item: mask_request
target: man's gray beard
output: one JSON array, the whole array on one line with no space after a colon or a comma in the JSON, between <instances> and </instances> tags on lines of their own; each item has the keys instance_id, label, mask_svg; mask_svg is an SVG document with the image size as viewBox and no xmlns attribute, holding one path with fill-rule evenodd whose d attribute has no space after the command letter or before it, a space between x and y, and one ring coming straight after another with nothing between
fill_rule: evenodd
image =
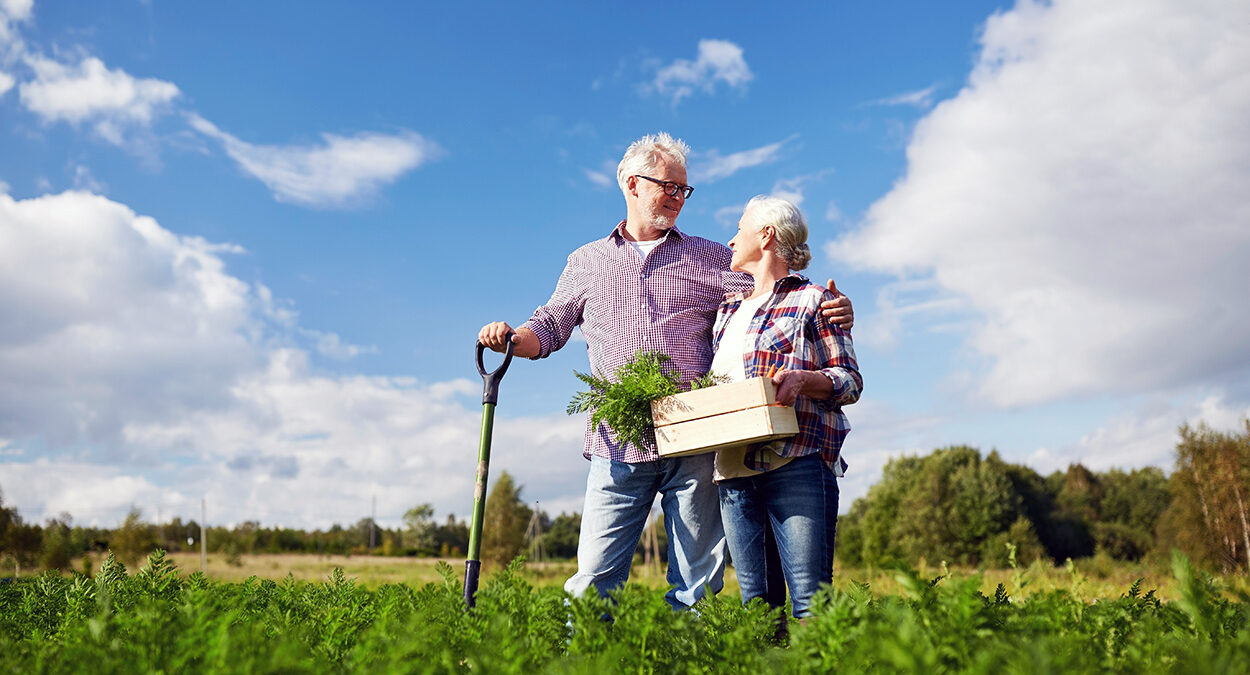
<instances>
[{"instance_id":1,"label":"man's gray beard","mask_svg":"<svg viewBox=\"0 0 1250 675\"><path fill-rule=\"evenodd\" d=\"M675 216L671 216L661 213L656 213L651 216L649 223L650 226L656 229L667 231L673 227L675 222Z\"/></svg>"}]
</instances>

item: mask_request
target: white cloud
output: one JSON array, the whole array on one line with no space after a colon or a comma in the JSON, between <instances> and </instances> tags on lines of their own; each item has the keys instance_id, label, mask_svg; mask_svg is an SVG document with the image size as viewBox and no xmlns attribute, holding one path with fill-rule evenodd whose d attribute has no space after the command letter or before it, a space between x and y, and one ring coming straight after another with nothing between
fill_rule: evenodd
<instances>
[{"instance_id":1,"label":"white cloud","mask_svg":"<svg viewBox=\"0 0 1250 675\"><path fill-rule=\"evenodd\" d=\"M6 62L14 59L24 50L24 46L16 30L15 24L29 21L34 0L0 0L0 62ZM0 88L0 94L4 93L4 88Z\"/></svg>"},{"instance_id":2,"label":"white cloud","mask_svg":"<svg viewBox=\"0 0 1250 675\"><path fill-rule=\"evenodd\" d=\"M34 55L29 55L24 59L34 72L35 78L19 86L20 99L27 108L47 121L64 121L74 124L89 123L102 138L119 145L123 143L124 130L132 126L146 126L181 93L172 83L150 78L137 79L119 69L110 69L98 58L88 56L75 66Z\"/></svg>"},{"instance_id":3,"label":"white cloud","mask_svg":"<svg viewBox=\"0 0 1250 675\"><path fill-rule=\"evenodd\" d=\"M777 180L767 195L787 200L800 207L804 199L803 187L806 183L821 176L824 172L820 173ZM746 206L747 201L737 204L727 205L716 210L713 215L714 220L726 228L735 228Z\"/></svg>"},{"instance_id":4,"label":"white cloud","mask_svg":"<svg viewBox=\"0 0 1250 675\"><path fill-rule=\"evenodd\" d=\"M222 256L241 249L174 234L117 202L79 191L19 201L0 194L0 396L0 488L28 519L39 521L67 510L80 522L117 523L133 503L149 517L179 515L198 518L200 496L208 498L211 523L248 520L313 526L353 522L368 513L368 499L378 496L380 519L395 525L405 509L423 501L465 517L470 506L481 412L476 399L480 384L463 380L428 384L409 377L330 375L319 372L310 353L295 346L311 336L321 351L363 351L330 334L300 328L294 309L261 286L245 283L227 273ZM526 497L562 505L577 502L586 469L580 450L583 425L578 417L497 418L492 473L508 470L527 486Z\"/></svg>"},{"instance_id":5,"label":"white cloud","mask_svg":"<svg viewBox=\"0 0 1250 675\"><path fill-rule=\"evenodd\" d=\"M116 467L79 461L51 461L45 457L26 463L0 463L0 485L7 506L18 506L21 517L32 522L41 522L68 512L76 525L113 527L119 524L132 506L144 505L151 508L140 508L146 520L153 521L157 508L174 504L190 505L192 497L174 489L162 488L141 477L127 475ZM182 511L184 519L193 515L191 508ZM172 511L164 510L167 517Z\"/></svg>"},{"instance_id":6,"label":"white cloud","mask_svg":"<svg viewBox=\"0 0 1250 675\"><path fill-rule=\"evenodd\" d=\"M15 85L15 78L7 73L0 71L0 96L2 96Z\"/></svg>"},{"instance_id":7,"label":"white cloud","mask_svg":"<svg viewBox=\"0 0 1250 675\"><path fill-rule=\"evenodd\" d=\"M826 220L835 223L843 220L844 216L843 212L834 200L830 200L828 204L824 215Z\"/></svg>"},{"instance_id":8,"label":"white cloud","mask_svg":"<svg viewBox=\"0 0 1250 675\"><path fill-rule=\"evenodd\" d=\"M1247 280L1244 261L1250 257L1250 137L1250 80L1243 75L1250 58L1250 4L1205 0L1180 5L1166 0L1125 0L1097 3L1062 0L1045 4L1026 1L986 21L979 60L960 95L941 103L918 124L907 150L907 176L870 209L860 229L829 245L829 252L845 264L934 281L941 296L966 300L981 317L967 343L989 361L976 383L977 393L999 406L1025 405L1094 393L1162 390L1189 383L1243 377L1250 362L1250 314L1232 309L1243 304Z\"/></svg>"},{"instance_id":9,"label":"white cloud","mask_svg":"<svg viewBox=\"0 0 1250 675\"><path fill-rule=\"evenodd\" d=\"M0 15L9 20L15 22L29 20L33 6L33 0L0 0Z\"/></svg>"},{"instance_id":10,"label":"white cloud","mask_svg":"<svg viewBox=\"0 0 1250 675\"><path fill-rule=\"evenodd\" d=\"M746 202L741 202L743 203L728 205L720 208L715 211L713 217L718 223L727 228L735 228L746 206Z\"/></svg>"},{"instance_id":11,"label":"white cloud","mask_svg":"<svg viewBox=\"0 0 1250 675\"><path fill-rule=\"evenodd\" d=\"M314 207L340 207L353 205L373 195L382 187L395 181L403 174L437 157L441 151L437 145L410 131L403 131L396 134L360 133L350 137L322 134L323 144L316 146L264 146L247 143L221 130L198 115L189 115L190 122L196 130L222 143L227 153L245 172L262 181L279 201Z\"/></svg>"},{"instance_id":12,"label":"white cloud","mask_svg":"<svg viewBox=\"0 0 1250 675\"><path fill-rule=\"evenodd\" d=\"M970 307L959 297L935 293L937 286L931 279L905 279L883 284L879 287L875 299L875 312L858 317L855 328L857 343L869 345L876 349L889 351L898 347L905 325L923 325L926 331L948 330L952 322L968 321Z\"/></svg>"},{"instance_id":13,"label":"white cloud","mask_svg":"<svg viewBox=\"0 0 1250 675\"><path fill-rule=\"evenodd\" d=\"M710 183L728 177L741 170L775 162L780 156L782 147L794 137L756 148L737 152L723 156L715 149L703 153L691 164L691 180L696 183Z\"/></svg>"},{"instance_id":14,"label":"white cloud","mask_svg":"<svg viewBox=\"0 0 1250 675\"><path fill-rule=\"evenodd\" d=\"M681 59L660 68L654 80L645 88L671 98L675 105L698 89L712 94L718 82L723 82L732 88L744 88L753 76L743 56L742 48L731 42L723 40L705 39L699 41L697 59L693 61Z\"/></svg>"},{"instance_id":15,"label":"white cloud","mask_svg":"<svg viewBox=\"0 0 1250 675\"><path fill-rule=\"evenodd\" d=\"M804 194L803 190L804 186L814 176L800 176L800 177L778 180L774 185L769 194L770 196L786 200L801 208L804 198Z\"/></svg>"},{"instance_id":16,"label":"white cloud","mask_svg":"<svg viewBox=\"0 0 1250 675\"><path fill-rule=\"evenodd\" d=\"M1222 392L1214 392L1195 399L1174 403L1152 401L1129 413L1118 416L1097 429L1081 437L1078 442L1059 448L1039 448L1028 457L1027 463L1042 474L1065 469L1069 464L1080 463L1096 471L1114 468L1129 469L1155 465L1169 471L1174 465L1176 447L1180 439L1177 429L1183 424L1194 426L1204 423L1215 430L1241 432L1241 421L1250 416L1250 406L1229 403Z\"/></svg>"},{"instance_id":17,"label":"white cloud","mask_svg":"<svg viewBox=\"0 0 1250 675\"><path fill-rule=\"evenodd\" d=\"M890 106L905 105L913 106L919 108L926 109L932 106L933 102L933 96L937 88L937 84L932 86L918 90L906 92L892 96L872 101L873 104Z\"/></svg>"},{"instance_id":18,"label":"white cloud","mask_svg":"<svg viewBox=\"0 0 1250 675\"><path fill-rule=\"evenodd\" d=\"M226 274L217 248L197 238L177 236L120 204L85 192L66 193L19 201L0 194L0 370L7 374L0 381L0 437L20 438L47 433L52 441L83 439L104 443L115 440L125 420L158 418L190 408L212 405L232 376L253 366L247 333L254 329L249 286Z\"/></svg>"},{"instance_id":19,"label":"white cloud","mask_svg":"<svg viewBox=\"0 0 1250 675\"><path fill-rule=\"evenodd\" d=\"M377 353L377 349L373 346L360 346L351 344L344 341L337 334L311 330L306 330L306 334L314 339L317 352L322 355L331 358L341 360L348 360L363 354Z\"/></svg>"},{"instance_id":20,"label":"white cloud","mask_svg":"<svg viewBox=\"0 0 1250 675\"><path fill-rule=\"evenodd\" d=\"M944 420L937 417L913 414L900 410L883 400L867 398L846 409L852 429L845 442L842 453L849 466L845 477L839 479L839 510L844 513L850 509L856 499L866 496L870 486L879 481L883 468L890 460L903 456L923 455L946 443L940 433Z\"/></svg>"},{"instance_id":21,"label":"white cloud","mask_svg":"<svg viewBox=\"0 0 1250 675\"><path fill-rule=\"evenodd\" d=\"M77 164L73 166L73 184L76 189L90 192L98 194L104 194L107 190L106 186L94 176L90 169L84 165Z\"/></svg>"},{"instance_id":22,"label":"white cloud","mask_svg":"<svg viewBox=\"0 0 1250 675\"><path fill-rule=\"evenodd\" d=\"M594 184L602 188L610 187L615 184L615 178L607 173L599 171L595 171L588 169L583 169L584 173L589 180Z\"/></svg>"}]
</instances>

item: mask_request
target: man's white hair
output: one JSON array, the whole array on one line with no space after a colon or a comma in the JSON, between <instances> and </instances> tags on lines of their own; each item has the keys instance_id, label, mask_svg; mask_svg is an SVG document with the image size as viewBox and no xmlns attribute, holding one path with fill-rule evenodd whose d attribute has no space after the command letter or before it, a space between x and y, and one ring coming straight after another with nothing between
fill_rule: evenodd
<instances>
[{"instance_id":1,"label":"man's white hair","mask_svg":"<svg viewBox=\"0 0 1250 675\"><path fill-rule=\"evenodd\" d=\"M655 169L662 156L680 165L683 169L687 168L687 155L690 151L689 146L680 139L675 139L665 131L655 134L647 135L633 142L626 151L618 167L617 177L620 188L625 192L628 178L634 175L647 175Z\"/></svg>"}]
</instances>

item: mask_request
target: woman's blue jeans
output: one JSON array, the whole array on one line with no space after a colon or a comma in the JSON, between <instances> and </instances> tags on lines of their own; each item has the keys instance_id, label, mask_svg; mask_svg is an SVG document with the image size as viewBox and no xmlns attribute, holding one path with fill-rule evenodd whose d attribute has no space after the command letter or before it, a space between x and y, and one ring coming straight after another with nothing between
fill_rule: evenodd
<instances>
[{"instance_id":1,"label":"woman's blue jeans","mask_svg":"<svg viewBox=\"0 0 1250 675\"><path fill-rule=\"evenodd\" d=\"M779 468L758 475L725 480L719 484L721 514L727 537L729 549L744 601L767 596L769 571L765 546L766 531L770 524L776 536L783 574L790 593L794 617L803 617L808 614L811 598L821 585L831 583L838 507L838 489L835 476L817 453L798 458Z\"/></svg>"}]
</instances>

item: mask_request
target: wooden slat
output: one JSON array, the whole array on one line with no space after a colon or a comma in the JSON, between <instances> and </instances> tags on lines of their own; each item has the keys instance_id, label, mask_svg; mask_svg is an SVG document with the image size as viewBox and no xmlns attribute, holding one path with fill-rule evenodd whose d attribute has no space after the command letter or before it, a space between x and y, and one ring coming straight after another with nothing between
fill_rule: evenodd
<instances>
[{"instance_id":1,"label":"wooden slat","mask_svg":"<svg viewBox=\"0 0 1250 675\"><path fill-rule=\"evenodd\" d=\"M747 443L756 443L794 435L799 431L794 408L773 405L755 407L655 428L659 455L666 457L680 456L713 451L719 448Z\"/></svg>"},{"instance_id":2,"label":"wooden slat","mask_svg":"<svg viewBox=\"0 0 1250 675\"><path fill-rule=\"evenodd\" d=\"M653 401L651 405L654 424L658 427L760 406L767 406L775 402L775 386L770 378L758 377L742 381L724 384L674 395Z\"/></svg>"}]
</instances>

